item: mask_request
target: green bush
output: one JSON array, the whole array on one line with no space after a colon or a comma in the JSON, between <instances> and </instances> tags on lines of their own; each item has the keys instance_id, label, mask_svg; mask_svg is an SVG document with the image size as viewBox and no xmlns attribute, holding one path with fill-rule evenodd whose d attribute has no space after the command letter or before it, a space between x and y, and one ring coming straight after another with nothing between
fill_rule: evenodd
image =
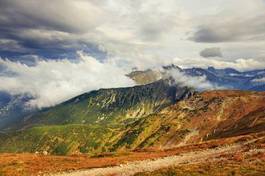
<instances>
[{"instance_id":1,"label":"green bush","mask_svg":"<svg viewBox=\"0 0 265 176\"><path fill-rule=\"evenodd\" d=\"M68 145L63 143L61 144L60 144L54 149L53 154L58 155L67 155L69 150Z\"/></svg>"}]
</instances>

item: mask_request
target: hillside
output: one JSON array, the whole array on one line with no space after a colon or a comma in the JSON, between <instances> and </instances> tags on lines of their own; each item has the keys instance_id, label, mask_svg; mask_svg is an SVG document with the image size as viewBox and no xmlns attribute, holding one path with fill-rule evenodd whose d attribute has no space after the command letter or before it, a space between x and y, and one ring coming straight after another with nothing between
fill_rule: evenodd
<instances>
[{"instance_id":1,"label":"hillside","mask_svg":"<svg viewBox=\"0 0 265 176\"><path fill-rule=\"evenodd\" d=\"M21 123L16 125L17 131L12 131L5 134L0 134L0 151L21 152L25 151L29 152L42 151L47 151L50 153L59 154L95 152L110 151L113 144L119 137L117 134L123 127L132 123L153 113L157 113L164 108L192 95L194 91L186 87L179 87L173 84L169 84L169 80L162 80L151 84L128 88L108 89L103 89L84 94L74 98L66 102L51 108L44 110L36 115L30 116Z\"/></svg>"},{"instance_id":2,"label":"hillside","mask_svg":"<svg viewBox=\"0 0 265 176\"><path fill-rule=\"evenodd\" d=\"M265 93L234 91L210 91L193 95L192 97L183 100L160 111L120 125L116 123L80 124L68 124L46 125L25 129L21 131L10 133L6 135L1 134L0 151L11 152L38 152L46 151L53 154L59 154L86 153L93 155L105 152L124 151L148 149L165 149L190 144L196 144L205 141L262 132L265 130ZM59 106L71 104L74 99Z\"/></svg>"},{"instance_id":3,"label":"hillside","mask_svg":"<svg viewBox=\"0 0 265 176\"><path fill-rule=\"evenodd\" d=\"M261 132L265 130L265 93L237 91L230 91L212 91L200 93L167 108L156 114L151 115L146 118L139 120L132 125L127 126L123 136L115 146L117 148L130 148L132 149L153 147L158 148L169 148L193 143L193 144L208 140L242 135Z\"/></svg>"},{"instance_id":4,"label":"hillside","mask_svg":"<svg viewBox=\"0 0 265 176\"><path fill-rule=\"evenodd\" d=\"M264 133L258 136L254 135L246 135L246 136L208 142L192 145L183 146L168 150L136 152L117 153L101 155L97 157L90 157L87 155L82 155L60 156L25 153L17 154L0 154L0 175L11 176L31 175L68 176L85 176L83 175L96 176L122 175L131 176L184 176L191 175L206 176L220 176L220 172L224 176L236 175L259 176L264 175L265 171L265 150L264 140L265 138Z\"/></svg>"},{"instance_id":5,"label":"hillside","mask_svg":"<svg viewBox=\"0 0 265 176\"><path fill-rule=\"evenodd\" d=\"M102 89L83 94L67 101L54 107L49 108L35 115L31 116L24 120L23 126L44 125L53 125L76 124L100 124L105 125L113 124L120 125L123 123L127 123L130 121L134 121L138 118L146 116L152 113L157 112L166 107L180 100L193 94L193 90L186 87L180 87L170 83L170 80L162 80L146 85L125 88L107 89Z\"/></svg>"}]
</instances>

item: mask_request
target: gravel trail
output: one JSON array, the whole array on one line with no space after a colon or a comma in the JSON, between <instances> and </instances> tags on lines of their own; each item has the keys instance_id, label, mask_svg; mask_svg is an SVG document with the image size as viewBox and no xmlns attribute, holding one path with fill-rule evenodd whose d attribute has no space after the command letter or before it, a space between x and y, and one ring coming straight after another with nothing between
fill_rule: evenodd
<instances>
[{"instance_id":1,"label":"gravel trail","mask_svg":"<svg viewBox=\"0 0 265 176\"><path fill-rule=\"evenodd\" d=\"M202 151L192 152L186 153L179 155L165 157L152 160L147 160L131 162L117 166L101 168L97 168L85 170L69 172L66 172L57 174L49 175L52 176L132 176L137 173L154 171L160 169L178 165L181 164L189 164L201 162L205 161L207 159L214 159L218 158L218 155L225 153L235 152L235 151L240 149L240 145L234 145L230 146L213 149L209 149Z\"/></svg>"}]
</instances>

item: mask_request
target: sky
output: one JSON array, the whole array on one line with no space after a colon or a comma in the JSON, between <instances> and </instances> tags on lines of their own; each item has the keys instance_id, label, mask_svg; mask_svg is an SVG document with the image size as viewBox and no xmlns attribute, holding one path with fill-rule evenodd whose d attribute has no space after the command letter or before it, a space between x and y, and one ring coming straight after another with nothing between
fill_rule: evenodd
<instances>
[{"instance_id":1,"label":"sky","mask_svg":"<svg viewBox=\"0 0 265 176\"><path fill-rule=\"evenodd\" d=\"M265 67L265 0L259 0L143 0L55 0L51 1L33 0L0 0L0 91L8 91L14 94L21 93L29 93L44 101L35 103L39 106L45 106L45 104L55 104L79 93L103 87L115 87L126 86L134 84L125 76L132 68L145 69L169 64L173 64L183 67L203 67L214 66L218 68L231 67L241 70L261 69ZM53 89L55 94L52 100L48 98ZM60 95L61 90L68 90L66 95Z\"/></svg>"}]
</instances>

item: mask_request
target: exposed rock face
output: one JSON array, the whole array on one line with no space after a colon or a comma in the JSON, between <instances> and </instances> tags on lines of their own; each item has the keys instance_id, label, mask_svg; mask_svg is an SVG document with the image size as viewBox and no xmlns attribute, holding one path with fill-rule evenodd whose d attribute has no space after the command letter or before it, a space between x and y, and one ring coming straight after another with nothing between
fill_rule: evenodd
<instances>
[{"instance_id":1,"label":"exposed rock face","mask_svg":"<svg viewBox=\"0 0 265 176\"><path fill-rule=\"evenodd\" d=\"M159 71L158 70L154 70L148 69L149 70L141 71L136 71L132 72L129 74L127 76L134 80L137 84L142 85L149 84L159 80L162 79L163 74Z\"/></svg>"}]
</instances>

